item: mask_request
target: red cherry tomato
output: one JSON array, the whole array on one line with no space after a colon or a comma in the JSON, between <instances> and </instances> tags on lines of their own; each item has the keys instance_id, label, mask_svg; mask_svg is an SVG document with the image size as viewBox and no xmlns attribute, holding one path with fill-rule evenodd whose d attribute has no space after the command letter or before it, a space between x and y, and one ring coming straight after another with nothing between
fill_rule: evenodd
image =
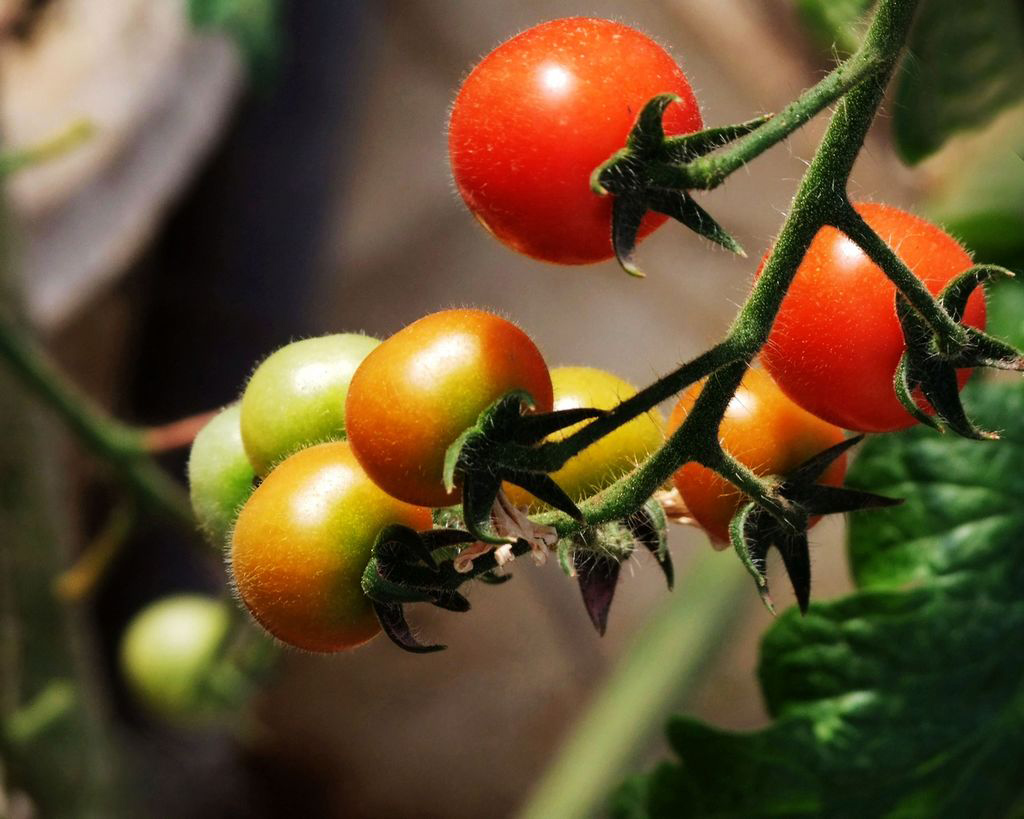
<instances>
[{"instance_id":1,"label":"red cherry tomato","mask_svg":"<svg viewBox=\"0 0 1024 819\"><path fill-rule=\"evenodd\" d=\"M231 569L238 594L257 622L283 642L309 651L330 652L356 647L376 635L380 628L370 603L361 590L361 578L380 530L391 524L403 524L419 531L432 528L431 510L402 503L381 491L363 472L346 442L331 442L304 449L281 462L256 489L239 514L232 536Z\"/></svg>"},{"instance_id":2,"label":"red cherry tomato","mask_svg":"<svg viewBox=\"0 0 1024 819\"><path fill-rule=\"evenodd\" d=\"M816 417L788 399L764 371L753 369L746 374L721 423L719 435L723 448L758 475L784 475L811 457L841 442L844 438L842 430ZM692 461L677 471L673 479L690 514L707 533L716 547L724 547L729 541L729 523L746 496L713 471ZM669 422L670 432L678 429L694 405L702 385L698 383L686 391L674 409ZM846 469L846 459L843 455L827 469L819 483L836 486L841 485Z\"/></svg>"},{"instance_id":3,"label":"red cherry tomato","mask_svg":"<svg viewBox=\"0 0 1024 819\"><path fill-rule=\"evenodd\" d=\"M346 406L347 431L353 452L372 480L388 493L409 503L437 507L455 504L461 495L457 489L448 494L442 485L445 451L463 431L475 424L481 412L511 390L525 390L532 398L537 411L551 411L553 398L550 375L540 351L523 331L507 320L481 310L453 309L428 315L399 331L370 353L357 370L350 384Z\"/></svg>"},{"instance_id":4,"label":"red cherry tomato","mask_svg":"<svg viewBox=\"0 0 1024 819\"><path fill-rule=\"evenodd\" d=\"M614 256L610 238L611 197L599 197L590 190L589 179L593 169L626 144L627 136L645 102L658 94L672 92L682 99L667 109L663 123L668 134L692 133L703 126L694 93L681 69L665 49L640 32L616 22L590 18L567 18L544 23L519 34L487 55L467 77L455 101L449 125L449 149L455 182L467 205L482 225L511 247L536 259L565 264L584 264L608 259ZM648 213L639 234L642 238L664 222L666 217Z\"/></svg>"},{"instance_id":5,"label":"red cherry tomato","mask_svg":"<svg viewBox=\"0 0 1024 819\"><path fill-rule=\"evenodd\" d=\"M897 399L893 386L894 374L906 346L895 310L895 286L852 240L834 228L825 227L815 237L784 300L761 359L785 394L819 417L847 429L869 432L894 431L916 423ZM855 207L867 222L892 248L935 295L956 275L973 265L970 256L952 237L925 220L894 207L878 204L860 204ZM980 288L968 300L963 323L983 330L985 323L985 300ZM962 388L971 370L961 370L958 379ZM921 408L932 411L922 397Z\"/></svg>"}]
</instances>

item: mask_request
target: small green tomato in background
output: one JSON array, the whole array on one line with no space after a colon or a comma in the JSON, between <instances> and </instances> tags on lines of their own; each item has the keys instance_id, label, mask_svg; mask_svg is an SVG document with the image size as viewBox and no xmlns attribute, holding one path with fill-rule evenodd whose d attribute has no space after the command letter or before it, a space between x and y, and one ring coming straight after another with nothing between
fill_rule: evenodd
<instances>
[{"instance_id":1,"label":"small green tomato in background","mask_svg":"<svg viewBox=\"0 0 1024 819\"><path fill-rule=\"evenodd\" d=\"M199 595L187 594L165 598L146 607L132 620L122 638L120 649L120 662L123 675L130 689L140 703L153 713L171 721L200 722L218 712L218 698L209 684L219 651L229 631L232 616L226 602Z\"/></svg>"},{"instance_id":2,"label":"small green tomato in background","mask_svg":"<svg viewBox=\"0 0 1024 819\"><path fill-rule=\"evenodd\" d=\"M241 400L241 433L247 455L256 473L264 477L276 463L308 445L344 438L345 434L345 403L352 375L363 359L381 342L363 334L347 333L331 335L294 342L276 351L259 365L246 387Z\"/></svg>"},{"instance_id":3,"label":"small green tomato in background","mask_svg":"<svg viewBox=\"0 0 1024 819\"><path fill-rule=\"evenodd\" d=\"M610 484L631 470L664 442L663 417L656 411L651 411L632 420L578 454L551 476L573 500L578 502ZM608 410L636 394L636 389L629 383L608 372L588 367L559 367L551 370L555 410L589 407ZM511 500L519 506L538 508L538 502L522 489L506 484L505 489ZM548 440L561 440L580 428L580 424L554 434Z\"/></svg>"},{"instance_id":4,"label":"small green tomato in background","mask_svg":"<svg viewBox=\"0 0 1024 819\"><path fill-rule=\"evenodd\" d=\"M226 548L227 537L239 510L252 492L254 473L243 445L240 427L240 407L236 404L223 410L207 423L195 438L191 450L188 467L190 494L193 511L204 534L210 542L220 548Z\"/></svg>"}]
</instances>

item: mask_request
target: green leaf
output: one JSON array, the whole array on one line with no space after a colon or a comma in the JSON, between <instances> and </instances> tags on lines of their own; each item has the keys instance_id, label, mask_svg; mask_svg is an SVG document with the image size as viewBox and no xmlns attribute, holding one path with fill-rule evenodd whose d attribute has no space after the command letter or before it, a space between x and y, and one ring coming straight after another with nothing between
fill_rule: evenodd
<instances>
[{"instance_id":1,"label":"green leaf","mask_svg":"<svg viewBox=\"0 0 1024 819\"><path fill-rule=\"evenodd\" d=\"M1024 94L1024 5L1017 0L926 0L921 4L907 54L902 63L893 106L894 132L898 149L908 163L916 163L936 151L955 133L983 125Z\"/></svg>"},{"instance_id":2,"label":"green leaf","mask_svg":"<svg viewBox=\"0 0 1024 819\"><path fill-rule=\"evenodd\" d=\"M992 336L1009 343L1020 349L1024 349L1024 279L1019 276L1015 279L1001 282L989 288L987 295L987 329Z\"/></svg>"},{"instance_id":3,"label":"green leaf","mask_svg":"<svg viewBox=\"0 0 1024 819\"><path fill-rule=\"evenodd\" d=\"M1018 106L982 132L959 141L955 157L945 164L936 183L929 192L925 206L927 214L963 242L979 261L998 263L1024 270L1024 106Z\"/></svg>"},{"instance_id":4,"label":"green leaf","mask_svg":"<svg viewBox=\"0 0 1024 819\"><path fill-rule=\"evenodd\" d=\"M684 717L670 722L669 739L680 760L626 784L615 797L614 814L628 818L693 816L976 817L1019 815L1024 800L1024 485L1024 383L985 382L969 389L968 410L985 424L1005 431L1001 442L972 442L920 428L867 441L850 473L852 487L908 498L903 506L859 513L851 518L850 550L859 592L836 602L812 605L806 618L791 609L765 634L759 672L767 706L775 721L766 729L750 733L725 732Z\"/></svg>"},{"instance_id":5,"label":"green leaf","mask_svg":"<svg viewBox=\"0 0 1024 819\"><path fill-rule=\"evenodd\" d=\"M811 35L823 49L832 49L834 45L842 52L849 54L856 50L862 37L866 14L873 4L874 0L796 0L796 6L801 21Z\"/></svg>"},{"instance_id":6,"label":"green leaf","mask_svg":"<svg viewBox=\"0 0 1024 819\"><path fill-rule=\"evenodd\" d=\"M860 587L893 587L978 568L977 562L993 558L1001 562L1011 561L1016 545L1019 558L1024 559L1024 542L1012 544L1009 553L999 551L1004 538L1014 532L1024 534L1024 399L1024 389L978 383L964 396L969 412L1002 432L1002 441L981 443L944 436L919 428L895 436L877 437L865 444L847 481L851 485L899 495L908 499L904 507L884 513L854 516L850 520L850 558L855 579Z\"/></svg>"},{"instance_id":7,"label":"green leaf","mask_svg":"<svg viewBox=\"0 0 1024 819\"><path fill-rule=\"evenodd\" d=\"M221 30L234 39L257 81L265 80L275 69L279 54L280 43L279 0L188 0L190 20L195 27Z\"/></svg>"}]
</instances>

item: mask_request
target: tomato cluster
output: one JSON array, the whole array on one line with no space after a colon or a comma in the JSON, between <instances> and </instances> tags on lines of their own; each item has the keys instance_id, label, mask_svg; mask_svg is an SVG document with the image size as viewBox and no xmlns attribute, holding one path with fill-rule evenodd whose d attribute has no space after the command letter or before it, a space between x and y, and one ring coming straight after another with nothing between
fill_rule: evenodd
<instances>
[{"instance_id":1,"label":"tomato cluster","mask_svg":"<svg viewBox=\"0 0 1024 819\"><path fill-rule=\"evenodd\" d=\"M354 647L373 637L388 620L363 593L364 572L384 529L430 530L438 508L456 505L473 487L459 448L468 430L482 430L502 407L513 406L516 424L532 419L541 431L513 442L564 441L582 424L636 395L634 387L610 374L584 366L549 369L537 346L523 330L501 316L469 308L444 310L415 321L382 342L354 333L297 341L272 354L254 372L237 404L222 411L196 438L190 462L191 495L197 518L210 540L226 545L236 592L257 622L283 642L318 653ZM469 74L453 106L448 138L455 184L477 219L505 244L538 259L577 265L612 257L612 201L591 191L590 173L629 140L638 113L653 96L671 93L662 124L667 135L698 131L703 125L690 85L673 59L651 39L619 23L574 17L533 27L494 50ZM718 428L721 448L759 476L785 476L826 450L832 450L806 484L841 485L846 468L843 430L888 431L914 421L895 397L892 378L907 347L896 311L896 289L856 244L834 228L824 228L814 240L788 291L762 356L765 368L747 371ZM483 467L494 493L503 478L508 499L529 512L546 508L518 482L565 511L606 488L662 446L665 432L654 410L625 420L605 435L543 478L535 467ZM859 205L858 211L934 294L972 262L955 240L920 218L885 205ZM745 497L714 470L689 462L672 479L686 509L717 546L729 539L729 524ZM668 425L671 432L684 423L704 385L696 383L681 396ZM985 323L984 299L976 292L965 305L964 323L980 329ZM813 485L805 515L834 511L821 505L830 492ZM649 213L634 231L642 237L665 219ZM490 548L476 543L474 556Z\"/></svg>"}]
</instances>

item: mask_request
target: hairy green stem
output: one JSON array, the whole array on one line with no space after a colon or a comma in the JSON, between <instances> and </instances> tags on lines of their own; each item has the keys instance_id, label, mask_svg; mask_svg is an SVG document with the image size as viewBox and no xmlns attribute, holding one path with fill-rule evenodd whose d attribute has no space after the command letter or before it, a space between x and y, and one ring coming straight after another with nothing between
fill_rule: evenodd
<instances>
[{"instance_id":1,"label":"hairy green stem","mask_svg":"<svg viewBox=\"0 0 1024 819\"><path fill-rule=\"evenodd\" d=\"M143 433L113 419L96 407L74 387L31 338L24 326L0 311L0 358L22 385L55 412L67 426L88 449L112 466L118 476L149 509L191 530L196 528L188 499L183 489L160 468L146 451Z\"/></svg>"},{"instance_id":2,"label":"hairy green stem","mask_svg":"<svg viewBox=\"0 0 1024 819\"><path fill-rule=\"evenodd\" d=\"M935 299L925 285L851 205L847 204L832 224L852 239L882 270L939 338L944 341L962 345L966 338L966 332Z\"/></svg>"},{"instance_id":3,"label":"hairy green stem","mask_svg":"<svg viewBox=\"0 0 1024 819\"><path fill-rule=\"evenodd\" d=\"M721 420L748 366L767 341L772 326L803 257L820 228L846 218L852 210L846 192L848 179L903 48L918 0L881 0L860 51L847 62L872 66L847 93L835 111L821 143L795 195L793 205L769 257L724 342L686 366L713 373L683 425L668 440L664 446L636 470L581 505L586 524L593 525L622 517L636 511L679 467L691 459L706 463L767 505L776 516L786 520L787 510L778 502L771 504L772 486L730 458L724 458L714 448ZM566 448L581 441L590 426L619 425L656 405L647 401L662 394L660 381L632 398L627 412L614 411L562 442ZM549 513L539 519L555 526L562 536L578 529L581 525L562 513ZM758 135L759 130L732 146L726 156L735 151L744 156L744 142ZM665 388L676 386L685 367L670 375ZM917 284L912 295L919 302L925 302ZM927 293L935 312L943 309ZM709 355L718 366L709 369Z\"/></svg>"},{"instance_id":4,"label":"hairy green stem","mask_svg":"<svg viewBox=\"0 0 1024 819\"><path fill-rule=\"evenodd\" d=\"M864 48L839 65L819 82L754 131L731 144L726 150L695 159L676 169L677 173L665 179L667 187L710 190L719 186L733 173L796 131L828 106L865 81L884 72L886 68L886 58L875 45L866 43Z\"/></svg>"}]
</instances>

